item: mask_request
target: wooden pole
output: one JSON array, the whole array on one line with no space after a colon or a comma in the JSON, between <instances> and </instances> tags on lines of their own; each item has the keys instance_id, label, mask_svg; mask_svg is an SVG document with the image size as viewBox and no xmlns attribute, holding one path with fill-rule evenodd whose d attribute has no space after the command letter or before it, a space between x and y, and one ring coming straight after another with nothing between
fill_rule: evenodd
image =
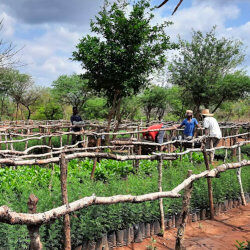
<instances>
[{"instance_id":1,"label":"wooden pole","mask_svg":"<svg viewBox=\"0 0 250 250\"><path fill-rule=\"evenodd\" d=\"M207 178L208 190L209 199L210 209L210 219L213 220L214 218L214 210L213 197L212 182L211 178ZM206 170L210 171L210 168L207 154L205 146L203 144L203 154L206 167Z\"/></svg>"},{"instance_id":2,"label":"wooden pole","mask_svg":"<svg viewBox=\"0 0 250 250\"><path fill-rule=\"evenodd\" d=\"M27 225L27 228L29 232L30 240L30 244L29 249L32 250L42 250L42 245L39 232L40 225ZM33 194L32 193L29 197L27 205L28 205L28 207L29 213L34 214L36 213L37 205L39 199Z\"/></svg>"},{"instance_id":3,"label":"wooden pole","mask_svg":"<svg viewBox=\"0 0 250 250\"><path fill-rule=\"evenodd\" d=\"M91 174L91 179L93 180L94 179L94 175L97 163L97 158L94 158L93 162L93 166ZM101 137L98 137L97 142L97 147L101 146ZM96 152L100 151L98 150L100 149L96 149Z\"/></svg>"},{"instance_id":4,"label":"wooden pole","mask_svg":"<svg viewBox=\"0 0 250 250\"><path fill-rule=\"evenodd\" d=\"M214 152L212 151L210 151L209 156L209 164L212 164L213 162L214 156ZM212 138L209 138L210 149L214 148L213 147L213 142Z\"/></svg>"},{"instance_id":5,"label":"wooden pole","mask_svg":"<svg viewBox=\"0 0 250 250\"><path fill-rule=\"evenodd\" d=\"M236 148L232 150L233 156L234 157L238 156L237 155L237 148ZM238 144L237 143L237 137L234 137L232 138L233 144L234 145ZM232 130L236 136L237 133L238 135L238 130L236 129L232 129Z\"/></svg>"},{"instance_id":6,"label":"wooden pole","mask_svg":"<svg viewBox=\"0 0 250 250\"><path fill-rule=\"evenodd\" d=\"M62 153L60 157L60 163L59 161L60 167L60 175L61 187L62 199L62 203L68 207L69 207L68 201L67 186L67 167L68 167L64 152ZM70 226L70 219L69 214L66 214L64 217L64 249L66 250L70 250L71 248Z\"/></svg>"},{"instance_id":7,"label":"wooden pole","mask_svg":"<svg viewBox=\"0 0 250 250\"><path fill-rule=\"evenodd\" d=\"M185 229L187 222L189 213L189 209L191 197L191 193L193 188L193 182L192 182L185 188L184 195L182 205L182 211L180 217L180 224L178 228L176 241L175 250L184 250L185 248L183 243L184 239ZM192 170L188 170L188 173L187 178L189 178L192 174Z\"/></svg>"},{"instance_id":8,"label":"wooden pole","mask_svg":"<svg viewBox=\"0 0 250 250\"><path fill-rule=\"evenodd\" d=\"M242 203L242 205L246 206L247 204L245 198L243 187L241 177L241 168L238 168L237 171L237 177L240 187L240 192ZM239 145L238 150L238 158L241 163L241 149Z\"/></svg>"},{"instance_id":9,"label":"wooden pole","mask_svg":"<svg viewBox=\"0 0 250 250\"><path fill-rule=\"evenodd\" d=\"M165 226L164 220L165 222L164 215L163 198L160 198L159 200L159 204L161 220L161 234L164 238ZM163 160L161 156L158 161L158 191L161 192L162 192L162 170Z\"/></svg>"}]
</instances>

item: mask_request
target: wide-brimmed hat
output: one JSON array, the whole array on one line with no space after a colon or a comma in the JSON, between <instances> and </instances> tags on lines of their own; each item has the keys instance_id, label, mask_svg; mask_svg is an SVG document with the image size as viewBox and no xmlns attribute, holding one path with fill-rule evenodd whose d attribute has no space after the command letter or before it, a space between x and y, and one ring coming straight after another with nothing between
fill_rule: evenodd
<instances>
[{"instance_id":1,"label":"wide-brimmed hat","mask_svg":"<svg viewBox=\"0 0 250 250\"><path fill-rule=\"evenodd\" d=\"M210 117L215 115L213 113L212 115L209 111L209 109L205 109L201 111L203 112L201 114L205 116L210 116Z\"/></svg>"},{"instance_id":2,"label":"wide-brimmed hat","mask_svg":"<svg viewBox=\"0 0 250 250\"><path fill-rule=\"evenodd\" d=\"M191 110L186 110L186 115L188 113L192 113L193 115L193 111Z\"/></svg>"}]
</instances>

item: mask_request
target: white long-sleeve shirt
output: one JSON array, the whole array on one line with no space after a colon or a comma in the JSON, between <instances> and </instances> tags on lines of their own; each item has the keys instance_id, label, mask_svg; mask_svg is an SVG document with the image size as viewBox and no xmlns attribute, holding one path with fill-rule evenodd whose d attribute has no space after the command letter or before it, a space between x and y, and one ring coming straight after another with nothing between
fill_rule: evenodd
<instances>
[{"instance_id":1,"label":"white long-sleeve shirt","mask_svg":"<svg viewBox=\"0 0 250 250\"><path fill-rule=\"evenodd\" d=\"M204 122L203 124L205 129L208 129L209 133L210 138L211 137L215 137L219 139L221 139L222 135L219 125L217 121L214 117L205 117Z\"/></svg>"}]
</instances>

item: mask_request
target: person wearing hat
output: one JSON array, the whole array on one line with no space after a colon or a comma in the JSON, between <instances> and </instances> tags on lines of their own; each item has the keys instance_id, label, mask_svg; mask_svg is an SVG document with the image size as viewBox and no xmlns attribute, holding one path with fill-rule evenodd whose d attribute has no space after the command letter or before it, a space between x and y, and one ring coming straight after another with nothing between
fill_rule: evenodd
<instances>
[{"instance_id":1,"label":"person wearing hat","mask_svg":"<svg viewBox=\"0 0 250 250\"><path fill-rule=\"evenodd\" d=\"M204 120L203 123L203 125L205 129L205 135L209 136L209 140L207 140L206 144L206 148L215 147L217 146L222 136L222 134L219 125L217 121L209 111L209 109L205 109L203 110L202 111L202 116ZM212 140L213 144L211 142Z\"/></svg>"},{"instance_id":2,"label":"person wearing hat","mask_svg":"<svg viewBox=\"0 0 250 250\"><path fill-rule=\"evenodd\" d=\"M183 133L183 137L179 137L178 139L191 140L192 140L194 135L195 129L196 126L200 128L201 127L196 119L197 118L193 118L193 111L191 110L186 110L186 119L184 119L180 125L175 126L174 125L175 129L180 128L183 126L185 126L184 132ZM178 138L174 138L176 139Z\"/></svg>"}]
</instances>

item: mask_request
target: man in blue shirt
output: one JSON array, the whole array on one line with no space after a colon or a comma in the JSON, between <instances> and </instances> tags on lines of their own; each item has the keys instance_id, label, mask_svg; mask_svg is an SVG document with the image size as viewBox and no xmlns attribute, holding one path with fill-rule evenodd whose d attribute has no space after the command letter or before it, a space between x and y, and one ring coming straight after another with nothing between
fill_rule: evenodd
<instances>
[{"instance_id":1,"label":"man in blue shirt","mask_svg":"<svg viewBox=\"0 0 250 250\"><path fill-rule=\"evenodd\" d=\"M202 127L198 124L198 121L194 118L193 117L193 111L191 110L187 110L186 113L186 119L184 119L180 125L175 126L176 130L178 128L182 128L180 127L185 126L184 132L183 133L183 137L179 139L189 140L193 140L192 139L194 135L195 130L195 126L200 127L198 128Z\"/></svg>"}]
</instances>

